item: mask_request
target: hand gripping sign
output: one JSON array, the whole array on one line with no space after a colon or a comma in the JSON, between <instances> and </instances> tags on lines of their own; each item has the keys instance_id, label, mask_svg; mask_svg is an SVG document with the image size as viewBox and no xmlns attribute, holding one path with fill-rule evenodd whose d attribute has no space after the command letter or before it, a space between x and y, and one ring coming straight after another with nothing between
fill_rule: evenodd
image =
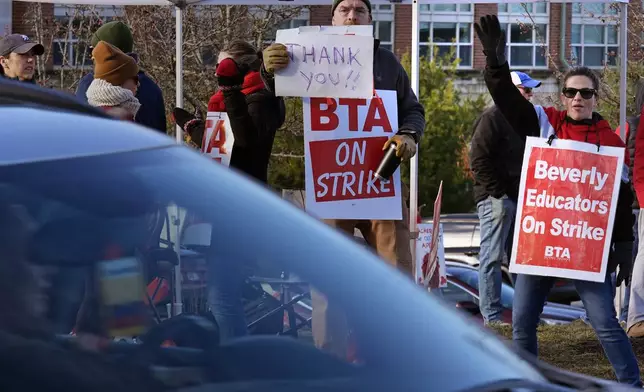
<instances>
[{"instance_id":1,"label":"hand gripping sign","mask_svg":"<svg viewBox=\"0 0 644 392\"><path fill-rule=\"evenodd\" d=\"M377 90L373 99L325 98L303 98L305 155L306 211L322 219L343 219L398 220L402 219L400 169L396 171L390 180L385 182L378 180L373 174L384 155L383 146L387 140L395 134L398 128L396 91Z\"/></svg>"},{"instance_id":2,"label":"hand gripping sign","mask_svg":"<svg viewBox=\"0 0 644 392\"><path fill-rule=\"evenodd\" d=\"M234 137L227 113L223 112L208 112L207 115L204 133L202 143L202 153L225 166L229 166L234 142Z\"/></svg>"},{"instance_id":3,"label":"hand gripping sign","mask_svg":"<svg viewBox=\"0 0 644 392\"><path fill-rule=\"evenodd\" d=\"M369 26L304 26L292 29L278 30L276 34L276 41L286 46L290 60L288 67L275 74L276 96L317 97L370 98L373 92L373 54L374 50L373 27Z\"/></svg>"},{"instance_id":4,"label":"hand gripping sign","mask_svg":"<svg viewBox=\"0 0 644 392\"><path fill-rule=\"evenodd\" d=\"M517 209L512 256L509 272L603 282L605 278L624 157L624 148L602 146L598 153L596 145L576 141L555 139L550 147L542 138L528 137L526 143Z\"/></svg>"}]
</instances>

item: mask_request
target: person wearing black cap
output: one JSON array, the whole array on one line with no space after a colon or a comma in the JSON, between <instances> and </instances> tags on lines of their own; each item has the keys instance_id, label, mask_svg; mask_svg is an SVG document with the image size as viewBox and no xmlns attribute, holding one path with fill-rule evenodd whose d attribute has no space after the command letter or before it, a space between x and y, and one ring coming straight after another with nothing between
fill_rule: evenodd
<instances>
[{"instance_id":1,"label":"person wearing black cap","mask_svg":"<svg viewBox=\"0 0 644 392\"><path fill-rule=\"evenodd\" d=\"M0 39L0 68L4 77L21 81L35 83L34 77L36 68L36 56L41 56L44 52L44 47L39 43L32 41L28 36L19 34L11 34Z\"/></svg>"},{"instance_id":2,"label":"person wearing black cap","mask_svg":"<svg viewBox=\"0 0 644 392\"><path fill-rule=\"evenodd\" d=\"M424 108L419 102L411 87L408 75L394 54L385 48L381 47L377 38L374 43L374 61L373 65L374 89L396 91L398 114L398 132L383 145L385 151L393 141L396 145L396 155L403 160L408 160L416 154L416 146L422 136L425 126ZM356 228L362 232L363 236L384 260L411 278L413 274L413 265L410 246L409 214L407 205L408 191L403 183L402 220L350 220L328 219L324 222L352 236ZM314 342L317 347L341 357L347 357L350 342L346 318L337 302L329 301L320 293L312 290L313 313L312 324ZM332 26L367 25L372 24L372 6L370 0L332 0ZM271 90L274 86L274 73L279 72L288 66L290 60L285 45L275 42L263 51L263 63L261 74L266 84Z\"/></svg>"}]
</instances>

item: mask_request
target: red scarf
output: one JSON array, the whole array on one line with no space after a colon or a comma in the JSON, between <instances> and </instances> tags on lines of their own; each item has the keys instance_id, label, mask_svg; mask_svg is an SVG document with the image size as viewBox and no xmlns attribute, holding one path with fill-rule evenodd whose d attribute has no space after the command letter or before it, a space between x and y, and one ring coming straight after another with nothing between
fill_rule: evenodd
<instances>
[{"instance_id":1,"label":"red scarf","mask_svg":"<svg viewBox=\"0 0 644 392\"><path fill-rule=\"evenodd\" d=\"M242 87L242 94L247 95L256 92L265 88L264 82L261 78L260 73L256 71L251 71L245 75L244 80ZM219 89L210 99L208 105L208 111L222 112L226 111L224 100L223 91Z\"/></svg>"}]
</instances>

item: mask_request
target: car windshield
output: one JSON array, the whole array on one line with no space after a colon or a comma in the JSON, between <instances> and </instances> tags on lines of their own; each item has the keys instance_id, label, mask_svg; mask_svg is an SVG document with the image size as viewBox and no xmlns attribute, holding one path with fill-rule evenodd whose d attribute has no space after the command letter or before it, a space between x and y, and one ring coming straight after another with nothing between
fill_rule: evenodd
<instances>
[{"instance_id":1,"label":"car windshield","mask_svg":"<svg viewBox=\"0 0 644 392\"><path fill-rule=\"evenodd\" d=\"M77 328L104 334L94 308L124 301L128 290L102 282L101 291L86 284L102 267L90 272L87 266L106 260L141 259L147 288L146 301L154 304L153 318L165 318L175 284L181 284L183 312L215 317L222 336L233 337L242 329L251 334L291 335L312 344L311 320L315 294L329 301L327 311L347 314L347 352L335 352L332 345L323 349L344 363L359 368L389 369L392 377L416 370L408 363L433 363L430 373L418 373L419 379L456 371L463 366L473 369L485 362L486 366L471 372L469 379L447 380L437 390L455 390L509 376L540 379L540 375L492 336L468 325L467 321L446 306L430 300L406 278L326 226L272 198L249 181L227 173L189 149L176 146L131 152L0 166L0 213L0 229L12 239L0 243L0 253L18 255L17 245L27 244L27 253L20 256L36 265L57 265L53 268L43 267L45 297L42 306L57 333L66 334ZM239 369L263 371L270 364L283 364L283 352L265 360L245 361ZM173 272L172 249L181 256L181 273ZM240 301L245 319L229 318L236 308ZM306 365L297 355L290 355L290 363ZM103 301L100 306L90 294L98 291ZM125 274L127 263L109 273ZM4 285L10 287L12 277L6 275ZM287 312L271 311L282 305ZM318 236L307 241L306 235ZM410 357L400 362L400 355Z\"/></svg>"}]
</instances>

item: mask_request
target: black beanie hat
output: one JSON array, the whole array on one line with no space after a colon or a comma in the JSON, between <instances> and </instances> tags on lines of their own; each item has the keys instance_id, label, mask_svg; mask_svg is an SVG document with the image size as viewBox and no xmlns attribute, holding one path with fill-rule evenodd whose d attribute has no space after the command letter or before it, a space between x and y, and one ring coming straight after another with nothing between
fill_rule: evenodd
<instances>
[{"instance_id":1,"label":"black beanie hat","mask_svg":"<svg viewBox=\"0 0 644 392\"><path fill-rule=\"evenodd\" d=\"M334 14L335 10L337 7L343 0L333 0L332 9L332 15ZM367 7L370 14L371 14L372 10L372 8L370 0L361 0L366 6Z\"/></svg>"}]
</instances>

